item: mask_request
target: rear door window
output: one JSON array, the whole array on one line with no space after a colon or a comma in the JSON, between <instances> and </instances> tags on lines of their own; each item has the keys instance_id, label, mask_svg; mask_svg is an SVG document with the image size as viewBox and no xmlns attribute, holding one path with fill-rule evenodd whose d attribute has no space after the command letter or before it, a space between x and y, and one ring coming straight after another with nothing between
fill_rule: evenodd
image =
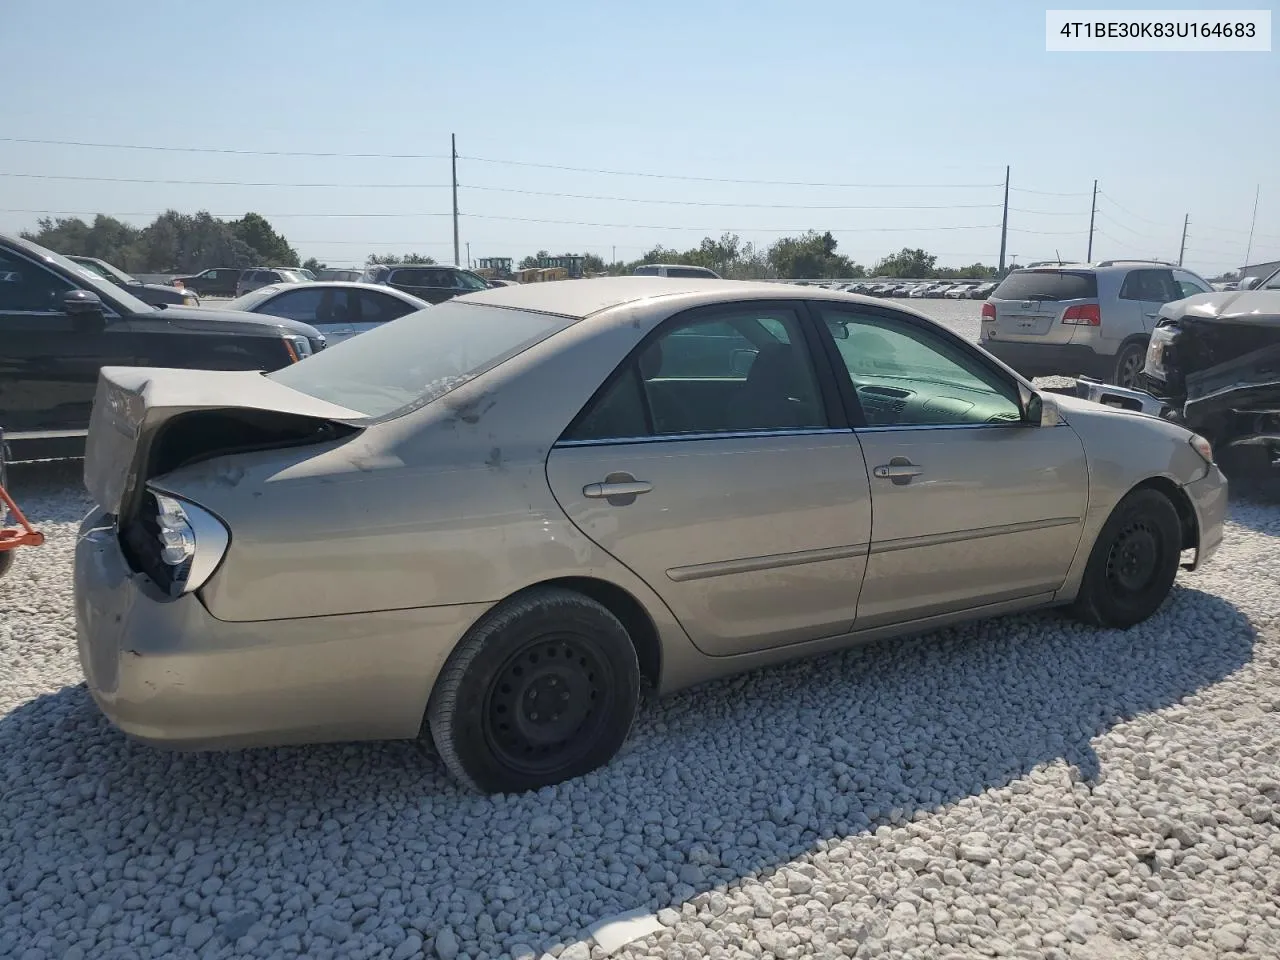
<instances>
[{"instance_id":1,"label":"rear door window","mask_svg":"<svg viewBox=\"0 0 1280 960\"><path fill-rule=\"evenodd\" d=\"M1096 274L1091 271L1037 270L1023 270L1012 273L999 284L991 295L993 299L1061 301L1085 299L1095 299L1098 295Z\"/></svg>"},{"instance_id":2,"label":"rear door window","mask_svg":"<svg viewBox=\"0 0 1280 960\"><path fill-rule=\"evenodd\" d=\"M1121 299L1149 302L1164 303L1183 298L1180 286L1174 281L1172 271L1168 269L1139 269L1128 272L1119 294Z\"/></svg>"}]
</instances>

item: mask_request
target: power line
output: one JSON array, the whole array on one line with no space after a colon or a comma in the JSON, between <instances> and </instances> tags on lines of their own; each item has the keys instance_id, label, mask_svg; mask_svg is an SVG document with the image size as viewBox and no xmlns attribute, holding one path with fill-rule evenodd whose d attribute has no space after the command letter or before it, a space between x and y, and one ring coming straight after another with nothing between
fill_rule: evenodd
<instances>
[{"instance_id":1,"label":"power line","mask_svg":"<svg viewBox=\"0 0 1280 960\"><path fill-rule=\"evenodd\" d=\"M132 144L8 137L0 137L0 142L58 146L116 149L143 151L261 156L370 159L448 159L448 155L438 154L352 153L338 152L253 150L225 148L187 147L145 144Z\"/></svg>"},{"instance_id":2,"label":"power line","mask_svg":"<svg viewBox=\"0 0 1280 960\"><path fill-rule=\"evenodd\" d=\"M802 232L812 229L812 225L803 227L772 227L678 226L667 224L642 224L610 223L474 214L462 214L469 218L517 222L599 227L617 229L639 229L743 233L777 233ZM827 228L833 233L921 232L939 230L974 230L997 229L1000 224L984 224L980 225L965 225L870 228Z\"/></svg>"},{"instance_id":3,"label":"power line","mask_svg":"<svg viewBox=\"0 0 1280 960\"><path fill-rule=\"evenodd\" d=\"M450 188L451 184L363 183L298 183L198 180L85 176L0 172L0 177L69 181L180 185L203 185L269 187L330 188L425 189Z\"/></svg>"},{"instance_id":4,"label":"power line","mask_svg":"<svg viewBox=\"0 0 1280 960\"><path fill-rule=\"evenodd\" d=\"M583 173L703 182L790 186L899 189L928 188L976 189L998 187L1001 183L905 184L840 183L698 176L638 171L625 171L554 164L505 158L471 156L458 154L458 159L472 162ZM178 146L8 137L0 137L0 142L58 146L164 152L265 156L325 157L359 159L450 159L450 155L422 153L352 153L332 151L282 151Z\"/></svg>"},{"instance_id":5,"label":"power line","mask_svg":"<svg viewBox=\"0 0 1280 960\"><path fill-rule=\"evenodd\" d=\"M1123 206L1104 192L1100 190L1099 195L1115 206L1122 212L1141 221L1154 225L1163 227L1176 228L1181 225L1174 222L1152 220L1152 219L1137 214Z\"/></svg>"},{"instance_id":6,"label":"power line","mask_svg":"<svg viewBox=\"0 0 1280 960\"><path fill-rule=\"evenodd\" d=\"M632 203L644 203L699 207L812 210L865 210L888 211L919 210L979 209L1000 209L1001 204L896 205L831 205L739 203L710 201L693 201L563 193L500 187L459 184L460 189L560 198Z\"/></svg>"},{"instance_id":7,"label":"power line","mask_svg":"<svg viewBox=\"0 0 1280 960\"><path fill-rule=\"evenodd\" d=\"M1011 187L1011 192L1017 192L1042 196L1065 197L1089 197L1091 192L1055 192L1015 187Z\"/></svg>"},{"instance_id":8,"label":"power line","mask_svg":"<svg viewBox=\"0 0 1280 960\"><path fill-rule=\"evenodd\" d=\"M1080 231L1040 231L1009 227L1010 233L1017 233L1047 236L1077 236Z\"/></svg>"},{"instance_id":9,"label":"power line","mask_svg":"<svg viewBox=\"0 0 1280 960\"><path fill-rule=\"evenodd\" d=\"M740 184L838 188L919 189L990 189L1002 186L1002 182L988 183L911 184L891 183L848 183L714 177L603 169L463 155L458 158L474 162L582 173L702 182Z\"/></svg>"},{"instance_id":10,"label":"power line","mask_svg":"<svg viewBox=\"0 0 1280 960\"><path fill-rule=\"evenodd\" d=\"M396 212L394 213L260 213L265 218L272 219L299 218L394 218L447 217L452 216L451 212ZM47 214L58 216L94 216L101 215L119 218L124 217L157 217L168 211L132 212L76 211L41 209L0 208L0 213ZM230 213L209 213L217 218L238 218L244 215L243 211Z\"/></svg>"},{"instance_id":11,"label":"power line","mask_svg":"<svg viewBox=\"0 0 1280 960\"><path fill-rule=\"evenodd\" d=\"M1098 214L1114 225L1144 239L1157 240L1163 243L1167 238L1149 234L1136 230L1110 216L1105 210L1099 209Z\"/></svg>"},{"instance_id":12,"label":"power line","mask_svg":"<svg viewBox=\"0 0 1280 960\"><path fill-rule=\"evenodd\" d=\"M1086 215L1088 211L1052 211L1034 210L1012 207L1010 207L1010 211L1031 215L1042 216L1071 216L1082 217Z\"/></svg>"}]
</instances>

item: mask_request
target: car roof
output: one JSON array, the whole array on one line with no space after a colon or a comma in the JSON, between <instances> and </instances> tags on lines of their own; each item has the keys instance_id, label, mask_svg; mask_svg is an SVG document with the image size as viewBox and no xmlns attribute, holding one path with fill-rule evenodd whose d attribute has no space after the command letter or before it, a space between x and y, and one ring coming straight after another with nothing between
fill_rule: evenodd
<instances>
[{"instance_id":1,"label":"car roof","mask_svg":"<svg viewBox=\"0 0 1280 960\"><path fill-rule=\"evenodd\" d=\"M878 300L820 287L766 282L674 277L626 276L554 281L493 288L464 295L459 301L533 311L580 319L620 306L643 303L681 309L705 304L754 299L828 299L843 302L878 304Z\"/></svg>"},{"instance_id":2,"label":"car roof","mask_svg":"<svg viewBox=\"0 0 1280 960\"><path fill-rule=\"evenodd\" d=\"M294 292L303 289L309 290L318 289L351 289L362 290L407 300L420 301L418 298L399 290L382 285L353 281L331 280L318 280L302 285L287 283L270 284L250 293L258 294L264 291Z\"/></svg>"}]
</instances>

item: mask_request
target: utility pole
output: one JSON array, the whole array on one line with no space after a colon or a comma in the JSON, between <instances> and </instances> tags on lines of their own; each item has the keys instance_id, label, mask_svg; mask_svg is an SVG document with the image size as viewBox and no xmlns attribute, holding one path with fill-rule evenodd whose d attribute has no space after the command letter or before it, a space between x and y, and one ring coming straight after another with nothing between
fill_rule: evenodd
<instances>
[{"instance_id":1,"label":"utility pole","mask_svg":"<svg viewBox=\"0 0 1280 960\"><path fill-rule=\"evenodd\" d=\"M616 245L613 245L612 250L611 260L611 264L617 262L616 253Z\"/></svg>"},{"instance_id":2,"label":"utility pole","mask_svg":"<svg viewBox=\"0 0 1280 960\"><path fill-rule=\"evenodd\" d=\"M1183 262L1189 222L1189 214L1188 212L1184 218L1184 225L1178 260L1178 266L1183 267Z\"/></svg>"},{"instance_id":3,"label":"utility pole","mask_svg":"<svg viewBox=\"0 0 1280 960\"><path fill-rule=\"evenodd\" d=\"M1092 246L1093 242L1098 182L1096 178L1093 184L1093 197L1092 201L1086 262L1092 262Z\"/></svg>"},{"instance_id":4,"label":"utility pole","mask_svg":"<svg viewBox=\"0 0 1280 960\"><path fill-rule=\"evenodd\" d=\"M1244 267L1249 266L1248 261L1251 254L1252 241L1256 222L1256 216L1260 191L1260 183L1255 190L1255 198L1246 252Z\"/></svg>"},{"instance_id":5,"label":"utility pole","mask_svg":"<svg viewBox=\"0 0 1280 960\"><path fill-rule=\"evenodd\" d=\"M470 269L472 268L472 262L470 250L470 243L469 240L466 244L467 256L467 268Z\"/></svg>"},{"instance_id":6,"label":"utility pole","mask_svg":"<svg viewBox=\"0 0 1280 960\"><path fill-rule=\"evenodd\" d=\"M453 211L452 209L453 225L454 264L460 264L459 235L457 189L457 166L456 135L451 133L452 190Z\"/></svg>"},{"instance_id":7,"label":"utility pole","mask_svg":"<svg viewBox=\"0 0 1280 960\"><path fill-rule=\"evenodd\" d=\"M1006 175L1004 187L1004 196L999 265L999 273L1003 276L1005 267L1005 256L1007 241L1007 231L1010 175L1010 166L1006 164Z\"/></svg>"}]
</instances>

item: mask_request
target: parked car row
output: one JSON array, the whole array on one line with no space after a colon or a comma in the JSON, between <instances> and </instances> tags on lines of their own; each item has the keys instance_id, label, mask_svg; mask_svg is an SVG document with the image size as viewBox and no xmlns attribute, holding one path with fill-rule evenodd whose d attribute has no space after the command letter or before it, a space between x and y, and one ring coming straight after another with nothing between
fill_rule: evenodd
<instances>
[{"instance_id":1,"label":"parked car row","mask_svg":"<svg viewBox=\"0 0 1280 960\"><path fill-rule=\"evenodd\" d=\"M863 281L831 285L833 289L879 297L905 298L984 299L996 287L996 283L972 281L963 282L949 281Z\"/></svg>"}]
</instances>

